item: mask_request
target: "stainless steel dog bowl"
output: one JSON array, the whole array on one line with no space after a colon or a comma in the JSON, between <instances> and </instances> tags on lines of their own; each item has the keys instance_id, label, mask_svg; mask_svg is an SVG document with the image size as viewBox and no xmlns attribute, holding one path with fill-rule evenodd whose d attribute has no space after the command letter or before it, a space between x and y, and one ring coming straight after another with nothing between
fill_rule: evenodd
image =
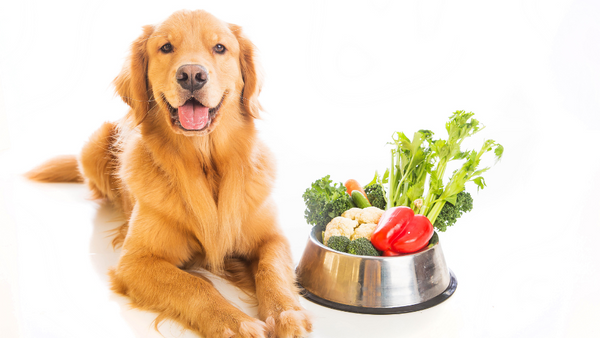
<instances>
[{"instance_id":1,"label":"stainless steel dog bowl","mask_svg":"<svg viewBox=\"0 0 600 338\"><path fill-rule=\"evenodd\" d=\"M322 233L314 227L309 237L305 250L296 270L299 284L304 297L318 304L343 311L372 314L396 314L422 310L437 305L451 296L457 288L457 281L453 273L448 269L439 243L428 249L411 255L388 257L357 256L332 250L321 243Z\"/></svg>"}]
</instances>

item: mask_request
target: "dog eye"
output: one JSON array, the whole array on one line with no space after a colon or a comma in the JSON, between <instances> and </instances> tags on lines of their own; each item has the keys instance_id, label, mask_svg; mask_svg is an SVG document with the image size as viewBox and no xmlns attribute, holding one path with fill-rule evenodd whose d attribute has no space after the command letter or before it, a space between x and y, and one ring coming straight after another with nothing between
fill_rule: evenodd
<instances>
[{"instance_id":1,"label":"dog eye","mask_svg":"<svg viewBox=\"0 0 600 338\"><path fill-rule=\"evenodd\" d=\"M173 46L169 43L167 43L160 48L161 52L165 53L171 53L173 50Z\"/></svg>"},{"instance_id":2,"label":"dog eye","mask_svg":"<svg viewBox=\"0 0 600 338\"><path fill-rule=\"evenodd\" d=\"M219 54L223 54L226 50L225 46L221 45L223 44L218 44L216 45L215 45L213 49L214 49L215 52Z\"/></svg>"}]
</instances>

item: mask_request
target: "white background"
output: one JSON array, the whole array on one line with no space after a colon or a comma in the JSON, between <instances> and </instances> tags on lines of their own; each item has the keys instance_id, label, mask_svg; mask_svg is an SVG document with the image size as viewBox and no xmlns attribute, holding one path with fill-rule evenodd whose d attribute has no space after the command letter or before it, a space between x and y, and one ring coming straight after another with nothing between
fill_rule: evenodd
<instances>
[{"instance_id":1,"label":"white background","mask_svg":"<svg viewBox=\"0 0 600 338\"><path fill-rule=\"evenodd\" d=\"M373 316L338 312L301 300L315 319L315 337L598 337L600 310L599 192L600 188L600 3L596 1L543 0L469 1L422 0L418 1L158 1L23 1L0 4L0 329L3 337L179 337L195 337L169 321L160 327L160 334L153 329L154 314L130 309L125 299L109 292L106 271L117 262L119 252L113 252L105 232L117 226L115 210L89 200L82 184L35 184L19 175L53 155L78 153L85 140L103 121L120 119L127 109L109 85L119 71L131 43L141 32L142 25L159 22L179 8L205 9L223 20L241 25L259 49L267 80L260 99L267 111L258 125L263 138L276 154L279 174L275 192L282 225L291 242L295 262L300 259L310 227L304 223L302 194L311 182L329 173L336 182L352 178L367 184L376 169L382 172L390 161L387 144L393 131L413 132L426 127L442 138L447 117L455 110L473 111L486 128L469 145L477 148L485 138L493 138L505 146L505 157L485 175L489 187L479 192L470 187L475 199L475 209L441 237L447 263L458 277L458 290L448 301L428 310L405 315ZM257 311L239 300L239 292L219 282L225 294L253 316Z\"/></svg>"}]
</instances>

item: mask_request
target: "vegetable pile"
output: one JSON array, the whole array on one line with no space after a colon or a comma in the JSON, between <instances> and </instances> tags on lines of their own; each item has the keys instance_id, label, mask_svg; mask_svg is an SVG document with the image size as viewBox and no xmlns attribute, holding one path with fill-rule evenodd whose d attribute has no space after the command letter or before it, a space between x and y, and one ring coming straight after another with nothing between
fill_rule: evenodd
<instances>
[{"instance_id":1,"label":"vegetable pile","mask_svg":"<svg viewBox=\"0 0 600 338\"><path fill-rule=\"evenodd\" d=\"M455 111L445 126L448 135L446 139L435 139L432 130L420 130L414 133L412 140L400 131L392 135L391 165L381 177L376 171L372 181L363 187L354 179L334 184L328 175L314 182L303 195L306 206L305 217L308 223L318 227L322 231L324 244L334 250L358 255L377 256L394 256L414 253L437 244L438 238L437 231L444 232L465 213L473 210L473 199L470 193L465 191L465 185L472 181L479 190L487 186L482 175L489 167L480 168L480 162L486 154L492 152L498 162L503 155L503 146L493 140L485 140L479 150L461 150L462 142L484 128L471 112ZM458 160L461 164L445 181L448 164Z\"/></svg>"}]
</instances>

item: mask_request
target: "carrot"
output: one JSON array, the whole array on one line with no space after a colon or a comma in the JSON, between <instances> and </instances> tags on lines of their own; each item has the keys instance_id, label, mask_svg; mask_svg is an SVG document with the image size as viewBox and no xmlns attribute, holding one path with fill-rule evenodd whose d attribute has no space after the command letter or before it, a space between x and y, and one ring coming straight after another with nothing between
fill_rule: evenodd
<instances>
[{"instance_id":1,"label":"carrot","mask_svg":"<svg viewBox=\"0 0 600 338\"><path fill-rule=\"evenodd\" d=\"M347 190L347 192L351 197L353 189L358 191L368 200L367 196L364 190L360 184L355 180L354 179L350 179L345 182L345 186Z\"/></svg>"}]
</instances>

